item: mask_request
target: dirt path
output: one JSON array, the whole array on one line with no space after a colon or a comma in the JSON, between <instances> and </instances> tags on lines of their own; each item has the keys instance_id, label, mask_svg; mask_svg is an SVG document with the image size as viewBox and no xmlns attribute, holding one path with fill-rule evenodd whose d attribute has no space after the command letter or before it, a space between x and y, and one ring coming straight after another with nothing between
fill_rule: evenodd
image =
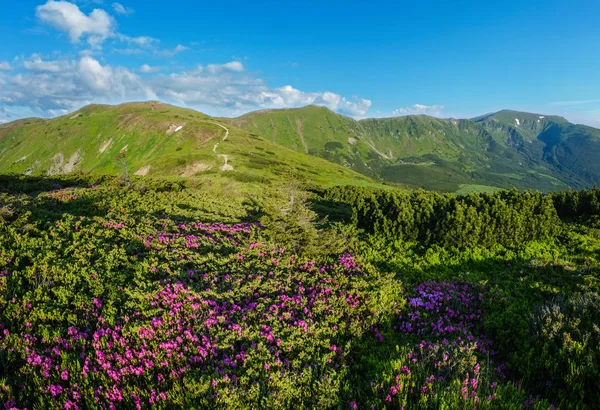
<instances>
[{"instance_id":1,"label":"dirt path","mask_svg":"<svg viewBox=\"0 0 600 410\"><path fill-rule=\"evenodd\" d=\"M224 162L223 166L219 167L221 171L231 171L235 169L232 166L228 164L229 158L229 156L225 154L219 154L217 151L219 144L223 142L228 139L229 133L229 129L224 126L220 124L215 122L210 122L224 129L225 130L225 134L223 138L222 138L220 142L215 143L212 150L218 157L223 158Z\"/></svg>"},{"instance_id":2,"label":"dirt path","mask_svg":"<svg viewBox=\"0 0 600 410\"><path fill-rule=\"evenodd\" d=\"M304 138L303 131L303 124L301 120L300 119L296 119L297 132L302 144L304 148L305 153L308 154L308 147Z\"/></svg>"}]
</instances>

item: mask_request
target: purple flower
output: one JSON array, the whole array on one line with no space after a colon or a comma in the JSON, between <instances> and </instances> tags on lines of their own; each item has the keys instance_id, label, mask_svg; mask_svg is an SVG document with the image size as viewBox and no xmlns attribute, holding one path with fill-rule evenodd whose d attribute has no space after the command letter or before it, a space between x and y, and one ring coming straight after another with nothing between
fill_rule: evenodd
<instances>
[{"instance_id":1,"label":"purple flower","mask_svg":"<svg viewBox=\"0 0 600 410\"><path fill-rule=\"evenodd\" d=\"M52 397L55 397L61 394L63 390L62 386L58 385L50 385L48 388Z\"/></svg>"}]
</instances>

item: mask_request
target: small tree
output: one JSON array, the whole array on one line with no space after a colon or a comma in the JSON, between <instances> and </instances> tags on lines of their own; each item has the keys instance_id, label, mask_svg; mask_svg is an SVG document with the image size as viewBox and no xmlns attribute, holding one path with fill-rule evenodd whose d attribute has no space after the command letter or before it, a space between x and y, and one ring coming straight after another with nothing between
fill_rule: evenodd
<instances>
[{"instance_id":1,"label":"small tree","mask_svg":"<svg viewBox=\"0 0 600 410\"><path fill-rule=\"evenodd\" d=\"M118 154L117 159L118 167L120 168L121 172L121 180L126 184L127 188L131 188L131 182L128 169L126 152L122 152Z\"/></svg>"},{"instance_id":2,"label":"small tree","mask_svg":"<svg viewBox=\"0 0 600 410\"><path fill-rule=\"evenodd\" d=\"M264 216L259 220L265 231L273 241L293 251L294 253L315 256L322 254L328 254L341 253L347 246L348 242L346 236L338 226L334 226L330 229L323 229L324 221L318 221L318 215L308 207L309 193L302 189L302 185L292 172L285 176L285 182L272 191L272 195L261 203Z\"/></svg>"}]
</instances>

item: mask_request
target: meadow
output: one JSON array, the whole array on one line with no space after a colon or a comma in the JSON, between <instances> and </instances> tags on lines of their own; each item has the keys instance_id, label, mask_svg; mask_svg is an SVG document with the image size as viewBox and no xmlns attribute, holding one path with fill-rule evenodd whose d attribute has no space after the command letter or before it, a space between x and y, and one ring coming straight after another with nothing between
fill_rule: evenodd
<instances>
[{"instance_id":1,"label":"meadow","mask_svg":"<svg viewBox=\"0 0 600 410\"><path fill-rule=\"evenodd\" d=\"M306 190L291 185L244 191L188 180L72 176L49 178L0 176L0 400L6 409L279 408L359 409L466 408L594 408L600 400L598 381L600 362L600 190L572 191L548 195L531 192L506 191L463 196L345 187Z\"/></svg>"}]
</instances>

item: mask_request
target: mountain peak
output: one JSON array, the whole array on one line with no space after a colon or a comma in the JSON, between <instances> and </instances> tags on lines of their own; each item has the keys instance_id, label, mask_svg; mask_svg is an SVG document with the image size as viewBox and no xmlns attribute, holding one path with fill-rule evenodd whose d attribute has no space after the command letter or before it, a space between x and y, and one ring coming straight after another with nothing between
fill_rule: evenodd
<instances>
[{"instance_id":1,"label":"mountain peak","mask_svg":"<svg viewBox=\"0 0 600 410\"><path fill-rule=\"evenodd\" d=\"M490 119L502 122L506 122L515 123L517 126L526 121L542 122L542 120L563 123L569 123L565 118L560 116L525 112L508 109L504 109L497 112L486 114L482 116L473 118L474 121L481 122Z\"/></svg>"}]
</instances>

